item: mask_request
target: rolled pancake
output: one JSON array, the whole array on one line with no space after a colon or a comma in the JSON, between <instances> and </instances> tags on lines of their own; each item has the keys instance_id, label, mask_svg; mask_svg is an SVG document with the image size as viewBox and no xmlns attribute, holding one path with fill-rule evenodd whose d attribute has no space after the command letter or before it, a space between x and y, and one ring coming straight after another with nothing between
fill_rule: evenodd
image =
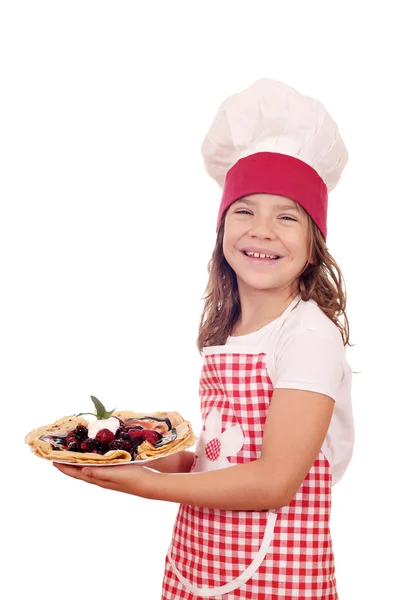
<instances>
[{"instance_id":1,"label":"rolled pancake","mask_svg":"<svg viewBox=\"0 0 400 600\"><path fill-rule=\"evenodd\" d=\"M73 452L66 450L53 450L52 446L49 443L42 440L35 440L31 445L32 451L38 456L57 462L68 462L78 464L96 463L97 464L110 464L127 462L131 461L131 456L128 452L121 450L112 450L103 455L92 453Z\"/></svg>"},{"instance_id":2,"label":"rolled pancake","mask_svg":"<svg viewBox=\"0 0 400 600\"><path fill-rule=\"evenodd\" d=\"M28 433L25 437L25 443L31 445L32 442L37 439L44 435L60 435L60 436L73 430L79 425L88 426L88 421L82 417L72 416L66 416L49 425L45 425L34 430Z\"/></svg>"},{"instance_id":3,"label":"rolled pancake","mask_svg":"<svg viewBox=\"0 0 400 600\"><path fill-rule=\"evenodd\" d=\"M159 419L164 419L168 418L170 420L172 427L176 427L180 424L184 422L183 418L179 413L175 411L165 412L142 413L130 411L114 411L111 416L120 417L123 421L127 421L128 419L148 417L155 417Z\"/></svg>"},{"instance_id":4,"label":"rolled pancake","mask_svg":"<svg viewBox=\"0 0 400 600\"><path fill-rule=\"evenodd\" d=\"M193 434L191 426L189 422L183 422L176 428L177 434L177 438L169 443L158 448L155 447L145 440L138 448L138 454L136 460L143 460L153 458L161 458L161 457L174 452L182 451L194 445L198 438Z\"/></svg>"}]
</instances>

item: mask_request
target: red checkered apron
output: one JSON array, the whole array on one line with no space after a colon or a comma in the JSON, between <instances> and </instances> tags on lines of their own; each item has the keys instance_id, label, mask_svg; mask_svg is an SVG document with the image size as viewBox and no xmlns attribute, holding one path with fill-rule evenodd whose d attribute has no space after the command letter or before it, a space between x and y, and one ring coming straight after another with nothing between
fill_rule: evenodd
<instances>
[{"instance_id":1,"label":"red checkered apron","mask_svg":"<svg viewBox=\"0 0 400 600\"><path fill-rule=\"evenodd\" d=\"M181 504L175 522L171 543L165 561L162 600L192 600L211 597L216 600L247 600L310 599L337 600L334 562L329 525L331 498L331 476L329 463L321 451L310 471L290 504L278 510L248 511L217 510ZM201 410L205 423L197 444L195 460L192 470L209 470L215 460L222 460L225 466L245 463L259 458L261 454L263 430L273 390L273 386L267 372L265 353L243 351L227 352L226 346L204 348L204 361L200 384ZM235 456L220 457L224 432L239 434L244 442ZM221 435L201 444L202 436L206 436L207 420L210 414L216 424L221 421Z\"/></svg>"}]
</instances>

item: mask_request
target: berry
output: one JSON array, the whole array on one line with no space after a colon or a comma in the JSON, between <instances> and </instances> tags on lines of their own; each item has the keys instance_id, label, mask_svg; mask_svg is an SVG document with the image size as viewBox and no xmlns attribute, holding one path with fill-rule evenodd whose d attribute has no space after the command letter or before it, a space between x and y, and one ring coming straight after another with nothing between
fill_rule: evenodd
<instances>
[{"instance_id":1,"label":"berry","mask_svg":"<svg viewBox=\"0 0 400 600\"><path fill-rule=\"evenodd\" d=\"M74 441L70 443L69 443L66 450L74 452L79 452L80 450L80 445L79 441Z\"/></svg>"},{"instance_id":2,"label":"berry","mask_svg":"<svg viewBox=\"0 0 400 600\"><path fill-rule=\"evenodd\" d=\"M129 441L121 439L116 439L112 441L111 441L108 448L110 450L115 450L120 449L118 450L123 450L130 453L132 449L131 443Z\"/></svg>"},{"instance_id":3,"label":"berry","mask_svg":"<svg viewBox=\"0 0 400 600\"><path fill-rule=\"evenodd\" d=\"M93 443L94 442L93 438L87 438L87 439L81 442L81 450L84 452L89 452L89 453L93 451L95 447Z\"/></svg>"},{"instance_id":4,"label":"berry","mask_svg":"<svg viewBox=\"0 0 400 600\"><path fill-rule=\"evenodd\" d=\"M95 453L99 454L103 454L107 451L101 441L96 438L94 438L92 444L93 444L93 448L92 452L96 451Z\"/></svg>"},{"instance_id":5,"label":"berry","mask_svg":"<svg viewBox=\"0 0 400 600\"><path fill-rule=\"evenodd\" d=\"M127 434L127 429L125 427L121 427L117 430L115 438L116 437L118 439L123 439L123 436L126 432Z\"/></svg>"},{"instance_id":6,"label":"berry","mask_svg":"<svg viewBox=\"0 0 400 600\"><path fill-rule=\"evenodd\" d=\"M138 447L142 444L143 440L139 438L135 438L137 439L130 440L131 448L131 449L136 451Z\"/></svg>"},{"instance_id":7,"label":"berry","mask_svg":"<svg viewBox=\"0 0 400 600\"><path fill-rule=\"evenodd\" d=\"M143 440L144 438L143 431L145 430L138 430L133 428L128 431L128 435L131 440L140 439L138 440Z\"/></svg>"},{"instance_id":8,"label":"berry","mask_svg":"<svg viewBox=\"0 0 400 600\"><path fill-rule=\"evenodd\" d=\"M72 442L78 441L77 437L74 434L74 432L72 432L67 436L65 441L67 446Z\"/></svg>"},{"instance_id":9,"label":"berry","mask_svg":"<svg viewBox=\"0 0 400 600\"><path fill-rule=\"evenodd\" d=\"M107 446L110 442L114 440L115 438L114 434L108 429L104 428L104 429L99 430L96 435L96 439L100 441L103 445Z\"/></svg>"},{"instance_id":10,"label":"berry","mask_svg":"<svg viewBox=\"0 0 400 600\"><path fill-rule=\"evenodd\" d=\"M153 445L155 445L162 437L161 433L158 432L154 430L144 430L142 433L143 439Z\"/></svg>"},{"instance_id":11,"label":"berry","mask_svg":"<svg viewBox=\"0 0 400 600\"><path fill-rule=\"evenodd\" d=\"M83 441L84 439L88 438L88 428L82 425L78 425L75 429L75 436L79 441Z\"/></svg>"}]
</instances>

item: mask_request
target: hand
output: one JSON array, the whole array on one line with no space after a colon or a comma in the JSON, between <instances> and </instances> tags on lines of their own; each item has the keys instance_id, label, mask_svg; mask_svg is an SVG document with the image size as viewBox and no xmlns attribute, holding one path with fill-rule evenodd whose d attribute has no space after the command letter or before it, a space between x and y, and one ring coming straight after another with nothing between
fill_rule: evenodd
<instances>
[{"instance_id":1,"label":"hand","mask_svg":"<svg viewBox=\"0 0 400 600\"><path fill-rule=\"evenodd\" d=\"M63 464L54 462L53 465L61 472L71 477L108 489L126 493L146 498L152 498L152 490L155 490L156 483L156 479L160 474L142 466L138 465L119 465L115 467L89 467Z\"/></svg>"}]
</instances>

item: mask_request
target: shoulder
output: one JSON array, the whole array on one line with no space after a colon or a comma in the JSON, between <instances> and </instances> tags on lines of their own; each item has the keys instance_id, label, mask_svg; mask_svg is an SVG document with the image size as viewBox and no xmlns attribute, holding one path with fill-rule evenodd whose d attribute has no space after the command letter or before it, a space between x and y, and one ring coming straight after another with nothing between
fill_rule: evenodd
<instances>
[{"instance_id":1,"label":"shoulder","mask_svg":"<svg viewBox=\"0 0 400 600\"><path fill-rule=\"evenodd\" d=\"M346 358L345 349L339 329L324 313L315 302L310 300L306 302L302 301L292 310L288 314L281 326L274 352L273 369L271 376L275 388L298 389L321 393L329 396L335 400L339 398L339 391L346 372Z\"/></svg>"},{"instance_id":2,"label":"shoulder","mask_svg":"<svg viewBox=\"0 0 400 600\"><path fill-rule=\"evenodd\" d=\"M282 323L277 336L274 355L275 361L289 362L293 360L304 365L306 362L319 365L328 359L331 365L333 361L342 363L345 361L346 353L340 330L322 310L314 300L305 301L301 300L288 314Z\"/></svg>"},{"instance_id":3,"label":"shoulder","mask_svg":"<svg viewBox=\"0 0 400 600\"><path fill-rule=\"evenodd\" d=\"M282 324L280 334L285 337L288 336L292 337L297 335L302 336L309 334L312 337L321 337L331 341L336 344L343 346L340 330L322 310L314 300L304 301L300 299L299 304L288 313L287 317Z\"/></svg>"}]
</instances>

